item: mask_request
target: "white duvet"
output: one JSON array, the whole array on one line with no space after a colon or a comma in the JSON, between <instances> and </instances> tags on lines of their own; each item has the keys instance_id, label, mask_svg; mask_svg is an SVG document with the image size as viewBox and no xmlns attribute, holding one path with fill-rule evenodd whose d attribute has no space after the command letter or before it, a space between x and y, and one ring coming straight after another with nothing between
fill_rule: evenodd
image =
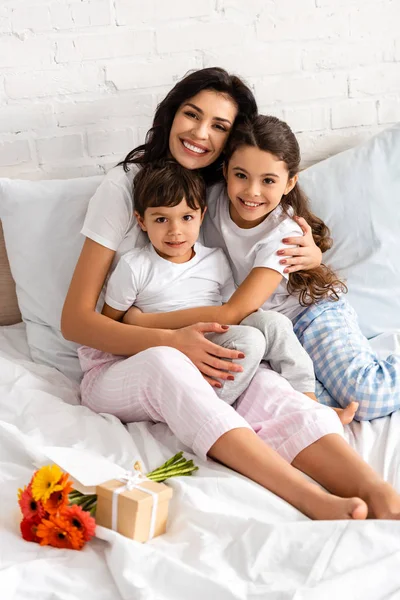
<instances>
[{"instance_id":1,"label":"white duvet","mask_svg":"<svg viewBox=\"0 0 400 600\"><path fill-rule=\"evenodd\" d=\"M136 543L105 529L80 552L55 549L23 541L19 532L20 516L16 498L17 489L28 482L36 465L46 463L43 453L44 445L89 448L128 469L137 458L148 468L154 468L182 447L165 425L132 424L125 428L116 418L96 415L78 404L78 389L56 370L30 362L25 338L24 325L0 329L0 599L5 600L56 600L60 599L109 600L127 599L142 600L229 600L233 599L298 600L386 600L400 598L400 522L376 521L354 522L312 522L286 503L252 482L211 461L204 463L195 458L200 469L194 477L171 480L175 495L171 502L167 534L144 544ZM347 431L348 439L366 460L400 490L400 417L399 413L372 423L354 424ZM393 350L395 338L386 336L380 343Z\"/></svg>"}]
</instances>

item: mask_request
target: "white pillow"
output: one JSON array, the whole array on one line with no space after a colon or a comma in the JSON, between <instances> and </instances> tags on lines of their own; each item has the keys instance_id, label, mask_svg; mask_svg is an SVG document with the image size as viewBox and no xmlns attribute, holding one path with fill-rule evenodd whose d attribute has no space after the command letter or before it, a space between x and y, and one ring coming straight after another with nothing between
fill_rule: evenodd
<instances>
[{"instance_id":1,"label":"white pillow","mask_svg":"<svg viewBox=\"0 0 400 600\"><path fill-rule=\"evenodd\" d=\"M363 333L369 338L384 333L400 329L400 124L377 135L366 143L330 158L309 168L300 174L300 184L310 199L312 211L329 225L334 242L333 248L324 254L323 260L346 279L349 290L347 298L357 312Z\"/></svg>"},{"instance_id":2,"label":"white pillow","mask_svg":"<svg viewBox=\"0 0 400 600\"><path fill-rule=\"evenodd\" d=\"M29 347L34 361L56 367L68 376L76 380L81 379L81 372L76 352L77 345L65 340L60 331L60 319L63 304L84 239L80 233L89 201L103 178L97 176L70 180L27 181L0 179L0 212L11 271L16 284L17 297L22 317L25 322Z\"/></svg>"},{"instance_id":3,"label":"white pillow","mask_svg":"<svg viewBox=\"0 0 400 600\"><path fill-rule=\"evenodd\" d=\"M346 278L350 290L348 297L358 314L363 332L369 337L400 329L400 194L400 125L380 134L365 144L333 157L314 166L301 173L301 185L311 200L313 211L327 223L334 239L334 247L324 255L324 260ZM65 297L84 239L80 233L89 200L101 182L101 176L71 180L34 182L0 179L0 212L11 270L16 283L18 300L22 316L27 325L28 341L33 360L54 366L73 379L80 380L81 373L76 353L76 345L63 339L60 330L60 316Z\"/></svg>"}]
</instances>

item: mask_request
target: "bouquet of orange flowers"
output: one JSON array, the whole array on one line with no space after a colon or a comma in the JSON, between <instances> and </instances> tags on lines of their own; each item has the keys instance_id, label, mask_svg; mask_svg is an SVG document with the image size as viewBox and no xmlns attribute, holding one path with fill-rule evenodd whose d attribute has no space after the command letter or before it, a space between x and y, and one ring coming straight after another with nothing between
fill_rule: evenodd
<instances>
[{"instance_id":1,"label":"bouquet of orange flowers","mask_svg":"<svg viewBox=\"0 0 400 600\"><path fill-rule=\"evenodd\" d=\"M94 535L96 524L94 517L96 510L97 494L85 494L73 489L73 482L69 480L69 474L63 472L57 464L40 467L34 474L28 486L18 490L18 502L23 516L20 526L22 536L25 540L56 547L80 550ZM192 461L183 457L183 452L179 452L159 467L146 474L147 479L157 482L162 482L172 477L192 475L198 468ZM141 465L137 460L133 468L142 471Z\"/></svg>"},{"instance_id":2,"label":"bouquet of orange flowers","mask_svg":"<svg viewBox=\"0 0 400 600\"><path fill-rule=\"evenodd\" d=\"M74 490L68 474L63 472L56 464L42 467L34 473L28 486L18 490L18 502L23 516L20 526L22 537L26 540L56 547L80 550L84 545L94 535L96 523L94 517L81 506Z\"/></svg>"}]
</instances>

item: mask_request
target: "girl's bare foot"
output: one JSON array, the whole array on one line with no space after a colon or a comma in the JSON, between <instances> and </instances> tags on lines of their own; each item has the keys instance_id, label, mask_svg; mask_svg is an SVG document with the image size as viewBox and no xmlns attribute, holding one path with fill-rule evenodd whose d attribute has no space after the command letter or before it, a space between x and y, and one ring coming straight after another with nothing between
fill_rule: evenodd
<instances>
[{"instance_id":1,"label":"girl's bare foot","mask_svg":"<svg viewBox=\"0 0 400 600\"><path fill-rule=\"evenodd\" d=\"M368 518L379 519L400 520L400 496L392 486L385 482L381 482L371 487L371 488L364 496L368 506Z\"/></svg>"},{"instance_id":2,"label":"girl's bare foot","mask_svg":"<svg viewBox=\"0 0 400 600\"><path fill-rule=\"evenodd\" d=\"M341 422L344 425L351 423L353 421L354 417L360 403L352 401L354 402L350 402L348 406L344 409L334 408L333 409L338 415Z\"/></svg>"},{"instance_id":3,"label":"girl's bare foot","mask_svg":"<svg viewBox=\"0 0 400 600\"><path fill-rule=\"evenodd\" d=\"M312 519L317 520L363 520L367 518L368 510L367 504L361 499L356 497L352 498L342 498L330 494L318 488L312 493L304 496L304 504L299 509L305 514Z\"/></svg>"},{"instance_id":4,"label":"girl's bare foot","mask_svg":"<svg viewBox=\"0 0 400 600\"><path fill-rule=\"evenodd\" d=\"M360 403L351 401L346 408L343 409L335 408L332 409L337 413L340 420L343 425L349 424L353 421L354 417ZM306 396L315 401L319 402L314 393L308 392L303 392Z\"/></svg>"}]
</instances>

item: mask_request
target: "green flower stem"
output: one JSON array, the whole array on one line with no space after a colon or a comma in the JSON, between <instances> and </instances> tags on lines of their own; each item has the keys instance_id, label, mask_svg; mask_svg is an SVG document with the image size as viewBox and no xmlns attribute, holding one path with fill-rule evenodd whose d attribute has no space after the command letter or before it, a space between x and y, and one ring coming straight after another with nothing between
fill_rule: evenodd
<instances>
[{"instance_id":1,"label":"green flower stem","mask_svg":"<svg viewBox=\"0 0 400 600\"><path fill-rule=\"evenodd\" d=\"M190 462L183 458L166 467L160 467L154 470L147 474L147 477L149 477L156 474L160 472L166 472L171 469L174 469L179 466L183 466L188 462Z\"/></svg>"},{"instance_id":2,"label":"green flower stem","mask_svg":"<svg viewBox=\"0 0 400 600\"><path fill-rule=\"evenodd\" d=\"M69 494L69 499L81 497L83 494L80 492L76 490L72 490Z\"/></svg>"},{"instance_id":3,"label":"green flower stem","mask_svg":"<svg viewBox=\"0 0 400 600\"><path fill-rule=\"evenodd\" d=\"M194 464L193 461L185 461L187 462L176 465L172 465L164 469L160 469L147 475L147 477L151 479L153 476L157 476L161 474L163 475L170 476L171 473L176 473L181 471L186 470L189 468L194 468Z\"/></svg>"},{"instance_id":4,"label":"green flower stem","mask_svg":"<svg viewBox=\"0 0 400 600\"><path fill-rule=\"evenodd\" d=\"M83 510L87 510L87 507L91 505L92 503L96 503L97 501L97 495L95 494L86 495L79 492L77 493L72 495L72 498L70 493L69 498L69 503L73 505L74 504L80 506Z\"/></svg>"},{"instance_id":5,"label":"green flower stem","mask_svg":"<svg viewBox=\"0 0 400 600\"><path fill-rule=\"evenodd\" d=\"M83 496L81 497L70 499L69 503L72 504L74 504L80 506L85 502L85 497Z\"/></svg>"},{"instance_id":6,"label":"green flower stem","mask_svg":"<svg viewBox=\"0 0 400 600\"><path fill-rule=\"evenodd\" d=\"M190 466L192 467L178 469L174 471L173 470L169 471L166 473L160 473L150 477L151 480L156 481L163 481L170 478L179 476L190 475L194 472L198 470L198 467Z\"/></svg>"},{"instance_id":7,"label":"green flower stem","mask_svg":"<svg viewBox=\"0 0 400 600\"><path fill-rule=\"evenodd\" d=\"M156 470L160 469L165 468L171 465L183 457L183 450L172 457L163 464Z\"/></svg>"},{"instance_id":8,"label":"green flower stem","mask_svg":"<svg viewBox=\"0 0 400 600\"><path fill-rule=\"evenodd\" d=\"M86 496L84 500L80 505L83 510L87 510L92 506L94 502L97 502L97 497L95 494L91 494L91 495Z\"/></svg>"},{"instance_id":9,"label":"green flower stem","mask_svg":"<svg viewBox=\"0 0 400 600\"><path fill-rule=\"evenodd\" d=\"M175 464L172 464L167 467L161 467L147 474L147 477L150 478L154 475L157 475L161 473L164 474L177 471L178 470L182 468L184 469L188 467L193 467L194 465L193 461L192 460L188 461L185 459L177 461Z\"/></svg>"}]
</instances>

